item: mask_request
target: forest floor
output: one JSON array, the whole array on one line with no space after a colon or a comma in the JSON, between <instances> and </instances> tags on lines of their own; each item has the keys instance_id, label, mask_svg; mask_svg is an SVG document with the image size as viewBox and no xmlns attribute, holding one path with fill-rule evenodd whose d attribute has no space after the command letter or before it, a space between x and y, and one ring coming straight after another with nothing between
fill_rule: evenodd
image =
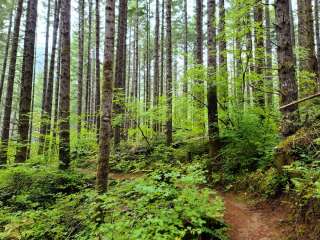
<instances>
[{"instance_id":1,"label":"forest floor","mask_svg":"<svg viewBox=\"0 0 320 240\"><path fill-rule=\"evenodd\" d=\"M232 240L283 240L288 239L288 233L290 233L290 229L286 223L289 214L289 210L280 204L265 203L257 205L252 203L240 194L232 193L222 193L221 196L223 197L225 205L225 222L230 226L229 235Z\"/></svg>"},{"instance_id":2,"label":"forest floor","mask_svg":"<svg viewBox=\"0 0 320 240\"><path fill-rule=\"evenodd\" d=\"M290 227L286 224L289 217L289 209L284 206L280 203L269 203L265 202L261 204L257 204L248 198L242 193L232 193L234 192L224 193L220 192L221 197L224 199L225 207L225 215L224 219L229 227L229 231L228 234L231 240L287 240L290 232ZM128 173L121 173L111 172L109 178L115 180L126 180L135 179L141 177L145 174L144 172ZM95 176L95 170L81 169L80 172Z\"/></svg>"}]
</instances>

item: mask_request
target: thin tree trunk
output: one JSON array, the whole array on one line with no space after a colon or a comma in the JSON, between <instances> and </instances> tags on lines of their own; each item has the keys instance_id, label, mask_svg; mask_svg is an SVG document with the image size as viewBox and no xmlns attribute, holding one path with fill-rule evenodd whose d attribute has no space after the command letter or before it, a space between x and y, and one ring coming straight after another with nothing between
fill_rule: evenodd
<instances>
[{"instance_id":1,"label":"thin tree trunk","mask_svg":"<svg viewBox=\"0 0 320 240\"><path fill-rule=\"evenodd\" d=\"M108 183L109 163L109 159L111 147L112 123L112 111L113 89L113 81L114 49L115 21L115 0L106 0L106 21L105 43L104 58L104 79L102 87L102 94L101 117L100 138L99 147L100 145L99 154L98 165L97 170L96 187L98 192L102 193L107 191Z\"/></svg>"},{"instance_id":2,"label":"thin tree trunk","mask_svg":"<svg viewBox=\"0 0 320 240\"><path fill-rule=\"evenodd\" d=\"M218 44L219 52L219 77L223 82L223 84L221 84L221 88L219 92L221 93L221 105L224 111L227 112L228 104L228 75L227 68L228 70L227 63L228 65L227 56L227 46L225 28L225 7L224 0L219 0L219 26L218 24L219 38L220 40Z\"/></svg>"},{"instance_id":3,"label":"thin tree trunk","mask_svg":"<svg viewBox=\"0 0 320 240\"><path fill-rule=\"evenodd\" d=\"M150 81L150 0L148 0L147 5L147 20L146 18L147 24L147 31L146 50L146 81L145 87L146 89L145 94L146 106L146 111L148 111L150 107L150 98L151 100L150 93L151 84Z\"/></svg>"},{"instance_id":4,"label":"thin tree trunk","mask_svg":"<svg viewBox=\"0 0 320 240\"><path fill-rule=\"evenodd\" d=\"M159 101L159 52L160 48L159 39L160 19L160 9L159 0L156 0L156 10L155 25L155 29L154 48L154 73L153 80L154 78L153 87L153 105L155 108L158 107ZM159 124L158 120L155 120L153 126L154 131L158 131L159 129Z\"/></svg>"},{"instance_id":5,"label":"thin tree trunk","mask_svg":"<svg viewBox=\"0 0 320 240\"><path fill-rule=\"evenodd\" d=\"M81 133L82 123L82 109L83 89L83 77L84 47L84 17L85 13L84 12L85 4L84 0L79 0L79 37L78 42L79 46L78 59L78 85L77 112L78 116L77 127L78 140L79 138Z\"/></svg>"},{"instance_id":6,"label":"thin tree trunk","mask_svg":"<svg viewBox=\"0 0 320 240\"><path fill-rule=\"evenodd\" d=\"M11 37L12 23L13 19L14 3L11 11L7 35L7 38L5 50L3 61L1 77L0 82L0 102L1 104L3 88L6 74L7 69L7 65L9 53L10 43ZM1 113L0 115L1 117Z\"/></svg>"},{"instance_id":7,"label":"thin tree trunk","mask_svg":"<svg viewBox=\"0 0 320 240\"><path fill-rule=\"evenodd\" d=\"M255 24L254 33L255 55L255 71L257 75L257 79L254 84L255 89L254 93L255 93L254 99L258 107L264 107L265 105L265 95L263 90L264 88L264 83L263 79L264 77L263 75L265 67L265 53L264 55L265 50L264 46L263 21L263 5L262 0L258 0L254 8L254 20Z\"/></svg>"},{"instance_id":8,"label":"thin tree trunk","mask_svg":"<svg viewBox=\"0 0 320 240\"><path fill-rule=\"evenodd\" d=\"M300 70L315 75L316 82L314 86L310 86L310 84L306 83L299 89L303 90L300 92L302 96L308 95L312 91L316 92L318 88L319 81L318 72L318 64L315 52L314 35L313 12L311 0L297 0L298 6L298 37L299 47L305 50L305 56L300 59Z\"/></svg>"},{"instance_id":9,"label":"thin tree trunk","mask_svg":"<svg viewBox=\"0 0 320 240\"><path fill-rule=\"evenodd\" d=\"M292 2L292 0L289 0L290 14L291 33L292 45L293 46L294 58L295 66L297 66L297 57L295 53L296 45L295 27L294 18Z\"/></svg>"},{"instance_id":10,"label":"thin tree trunk","mask_svg":"<svg viewBox=\"0 0 320 240\"><path fill-rule=\"evenodd\" d=\"M70 33L71 25L70 27L71 9L71 0L63 0L61 6L61 27L60 31L61 37L61 75L60 82L59 105L59 151L60 169L68 169L70 164L70 100L70 61L71 63L70 54Z\"/></svg>"},{"instance_id":11,"label":"thin tree trunk","mask_svg":"<svg viewBox=\"0 0 320 240\"><path fill-rule=\"evenodd\" d=\"M165 59L164 46L165 36L165 22L164 24L165 16L165 2L166 1L162 0L162 4L161 23L161 54L161 59L160 76L160 96L163 96L164 94L164 85L165 79L164 75Z\"/></svg>"},{"instance_id":12,"label":"thin tree trunk","mask_svg":"<svg viewBox=\"0 0 320 240\"><path fill-rule=\"evenodd\" d=\"M5 104L3 121L2 128L1 144L0 151L0 165L6 164L7 160L7 155L9 136L10 122L12 107L12 100L15 76L16 68L17 54L19 41L20 29L21 18L23 9L23 0L19 0L18 2L15 19L13 33L11 50L10 59L8 79L7 87Z\"/></svg>"},{"instance_id":13,"label":"thin tree trunk","mask_svg":"<svg viewBox=\"0 0 320 240\"><path fill-rule=\"evenodd\" d=\"M45 105L45 100L47 92L48 78L48 71L49 51L49 40L50 22L51 2L51 0L48 0L47 4L47 8L46 27L45 46L44 62L43 81L42 97L41 110L41 117L42 119L45 111L45 109L44 111ZM41 137L40 138L40 145L43 145L44 138L45 136ZM40 128L40 134L43 135L44 135L43 128Z\"/></svg>"},{"instance_id":14,"label":"thin tree trunk","mask_svg":"<svg viewBox=\"0 0 320 240\"><path fill-rule=\"evenodd\" d=\"M61 34L59 34L58 41L58 54L57 58L56 77L55 89L54 112L53 131L53 140L55 144L56 142L56 137L58 130L58 119L59 101L60 84L61 66ZM60 24L61 26L61 22L60 20Z\"/></svg>"},{"instance_id":15,"label":"thin tree trunk","mask_svg":"<svg viewBox=\"0 0 320 240\"><path fill-rule=\"evenodd\" d=\"M317 53L318 71L320 71L320 32L319 12L319 0L314 0L314 4L315 20L315 29L316 39Z\"/></svg>"},{"instance_id":16,"label":"thin tree trunk","mask_svg":"<svg viewBox=\"0 0 320 240\"><path fill-rule=\"evenodd\" d=\"M95 111L96 127L97 137L97 141L99 141L100 121L100 73L100 0L96 0L96 73L96 77L95 81L96 85L95 98ZM125 71L125 66L124 68L124 73Z\"/></svg>"},{"instance_id":17,"label":"thin tree trunk","mask_svg":"<svg viewBox=\"0 0 320 240\"><path fill-rule=\"evenodd\" d=\"M42 155L44 148L44 144L45 146L45 150L47 150L49 146L48 147L49 143L46 141L47 135L50 135L50 130L52 111L53 94L54 76L54 72L57 44L57 37L58 33L59 23L60 8L61 0L56 0L55 2L54 17L53 36L52 43L52 48L51 52L49 69L49 73L47 81L47 92L46 90L44 105L42 117L41 116L40 140L38 153Z\"/></svg>"},{"instance_id":18,"label":"thin tree trunk","mask_svg":"<svg viewBox=\"0 0 320 240\"><path fill-rule=\"evenodd\" d=\"M34 100L35 92L35 85L36 75L36 71L37 53L36 55L37 50L35 47L34 56L33 72L32 83L32 98L31 107L30 122L30 126L28 136L28 146L27 159L29 159L31 154L31 149L33 128L34 112L34 106L35 98ZM37 40L37 34L36 36L36 42Z\"/></svg>"},{"instance_id":19,"label":"thin tree trunk","mask_svg":"<svg viewBox=\"0 0 320 240\"><path fill-rule=\"evenodd\" d=\"M271 32L271 28L270 11L269 0L266 0L265 5L265 15L266 35L266 84L268 87L267 91L269 92L273 92L273 78L272 73L273 75L272 66L272 47ZM268 92L267 97L267 103L269 107L273 107L273 94Z\"/></svg>"},{"instance_id":20,"label":"thin tree trunk","mask_svg":"<svg viewBox=\"0 0 320 240\"><path fill-rule=\"evenodd\" d=\"M35 47L35 40L37 20L37 10L38 0L29 0L28 2L26 23L26 27L24 39L24 52L23 56L22 77L21 81L20 104L18 130L19 137L18 138L17 151L15 160L19 163L26 161L28 150L28 135L29 131L31 103L32 93L33 71Z\"/></svg>"},{"instance_id":21,"label":"thin tree trunk","mask_svg":"<svg viewBox=\"0 0 320 240\"><path fill-rule=\"evenodd\" d=\"M252 30L251 11L251 6L250 9L246 17L246 24L248 27L248 29L246 35L246 49L247 55L246 57L249 65L248 70L249 73L253 73L254 71L253 62L252 64L253 58L253 53L252 34ZM250 85L251 85L250 75L245 79L246 83L246 89L247 97L246 102L247 104L252 106L253 105L252 96L252 89Z\"/></svg>"},{"instance_id":22,"label":"thin tree trunk","mask_svg":"<svg viewBox=\"0 0 320 240\"><path fill-rule=\"evenodd\" d=\"M136 0L136 7L135 32L135 69L134 76L135 74L134 81L134 96L137 100L138 96L138 92L139 74L139 0Z\"/></svg>"},{"instance_id":23,"label":"thin tree trunk","mask_svg":"<svg viewBox=\"0 0 320 240\"><path fill-rule=\"evenodd\" d=\"M203 132L205 131L204 116L204 112L203 105L205 101L204 90L204 80L203 82L204 77L202 73L203 61L203 6L203 0L196 0L196 47L195 51L196 55L196 59L195 59L197 66L200 70L195 79L195 82L197 85L194 92L196 103L199 112L195 115L194 121L197 126L203 130Z\"/></svg>"},{"instance_id":24,"label":"thin tree trunk","mask_svg":"<svg viewBox=\"0 0 320 240\"><path fill-rule=\"evenodd\" d=\"M285 94L281 94L280 103L281 106L292 102L298 100L298 89L296 79L295 67L294 62L294 56L292 47L291 30L289 7L289 0L275 0L275 6L277 30L277 41L278 49L277 47L278 63L278 71L280 87L280 91ZM294 105L285 109L281 110L282 115L281 130L281 136L286 137L292 135L297 129L297 123L299 122L298 105Z\"/></svg>"},{"instance_id":25,"label":"thin tree trunk","mask_svg":"<svg viewBox=\"0 0 320 240\"><path fill-rule=\"evenodd\" d=\"M88 25L89 23L88 30L88 36L87 55L87 67L86 86L86 97L85 95L86 101L86 112L85 110L86 116L86 128L89 129L90 123L90 121L89 123L91 117L90 114L90 106L91 80L91 49L92 29L92 0L89 0Z\"/></svg>"},{"instance_id":26,"label":"thin tree trunk","mask_svg":"<svg viewBox=\"0 0 320 240\"><path fill-rule=\"evenodd\" d=\"M187 73L188 71L188 34L188 7L187 0L184 0L184 75L185 77L183 85L183 92L186 98L188 97L188 90L189 90ZM188 104L186 104L185 109L185 117L188 118Z\"/></svg>"},{"instance_id":27,"label":"thin tree trunk","mask_svg":"<svg viewBox=\"0 0 320 240\"><path fill-rule=\"evenodd\" d=\"M215 74L217 70L217 58L216 54L217 50L216 35L216 4L215 0L208 0L208 60L208 91L207 95L208 105L208 127L209 143L210 147L209 149L209 153L211 157L215 157L218 153L218 146L217 137L219 136L218 121L218 105L217 90L216 79Z\"/></svg>"},{"instance_id":28,"label":"thin tree trunk","mask_svg":"<svg viewBox=\"0 0 320 240\"><path fill-rule=\"evenodd\" d=\"M127 0L120 0L119 9L118 32L117 48L115 78L115 96L114 94L115 100L114 110L116 115L121 115L124 113L123 104L124 106L125 87L126 55L126 44L127 22ZM114 141L116 148L120 144L121 136L121 129L123 126L123 122L116 124L115 129Z\"/></svg>"},{"instance_id":29,"label":"thin tree trunk","mask_svg":"<svg viewBox=\"0 0 320 240\"><path fill-rule=\"evenodd\" d=\"M171 26L171 0L166 0L166 50L167 54L166 63L166 77L167 85L166 83L167 105L167 111L166 132L166 142L168 146L171 146L172 144L173 139L172 132L173 125L172 120L172 38L171 33L172 35Z\"/></svg>"}]
</instances>

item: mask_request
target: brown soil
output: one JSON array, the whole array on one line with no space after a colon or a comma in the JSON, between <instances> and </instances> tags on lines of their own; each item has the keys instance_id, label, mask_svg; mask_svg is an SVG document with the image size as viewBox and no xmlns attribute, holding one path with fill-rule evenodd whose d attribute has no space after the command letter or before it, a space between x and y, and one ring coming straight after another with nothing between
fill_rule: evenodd
<instances>
[{"instance_id":1,"label":"brown soil","mask_svg":"<svg viewBox=\"0 0 320 240\"><path fill-rule=\"evenodd\" d=\"M289 210L280 204L276 206L270 206L269 204L261 205L259 208L250 206L250 204L238 195L231 193L226 194L221 194L225 202L225 206L226 210L225 215L225 222L230 226L229 233L229 237L233 240L283 240L288 239L288 228L285 223L285 221L288 217Z\"/></svg>"}]
</instances>

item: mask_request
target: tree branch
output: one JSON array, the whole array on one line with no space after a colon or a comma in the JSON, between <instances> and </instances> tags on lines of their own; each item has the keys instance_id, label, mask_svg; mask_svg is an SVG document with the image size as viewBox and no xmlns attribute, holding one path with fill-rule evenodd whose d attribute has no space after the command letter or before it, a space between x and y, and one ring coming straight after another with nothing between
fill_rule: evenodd
<instances>
[{"instance_id":1,"label":"tree branch","mask_svg":"<svg viewBox=\"0 0 320 240\"><path fill-rule=\"evenodd\" d=\"M301 99L299 100L294 101L288 104L284 105L279 108L281 110L283 110L294 105L304 102L308 100L310 100L317 97L320 97L320 92L319 92L315 94Z\"/></svg>"}]
</instances>

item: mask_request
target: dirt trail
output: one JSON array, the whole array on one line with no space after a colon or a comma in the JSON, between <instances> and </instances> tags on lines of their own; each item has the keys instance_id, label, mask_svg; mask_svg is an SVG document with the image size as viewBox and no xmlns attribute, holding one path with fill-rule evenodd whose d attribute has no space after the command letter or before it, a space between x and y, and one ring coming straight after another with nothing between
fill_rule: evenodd
<instances>
[{"instance_id":1,"label":"dirt trail","mask_svg":"<svg viewBox=\"0 0 320 240\"><path fill-rule=\"evenodd\" d=\"M246 201L239 199L239 195L229 193L227 194L221 194L225 202L225 206L226 210L225 215L225 219L226 223L230 226L229 235L232 240L283 240L287 239L286 235L287 229L283 226L286 224L281 224L287 217L287 212L282 206L277 206L273 209L272 207L267 205L262 207L258 209L250 206Z\"/></svg>"}]
</instances>

